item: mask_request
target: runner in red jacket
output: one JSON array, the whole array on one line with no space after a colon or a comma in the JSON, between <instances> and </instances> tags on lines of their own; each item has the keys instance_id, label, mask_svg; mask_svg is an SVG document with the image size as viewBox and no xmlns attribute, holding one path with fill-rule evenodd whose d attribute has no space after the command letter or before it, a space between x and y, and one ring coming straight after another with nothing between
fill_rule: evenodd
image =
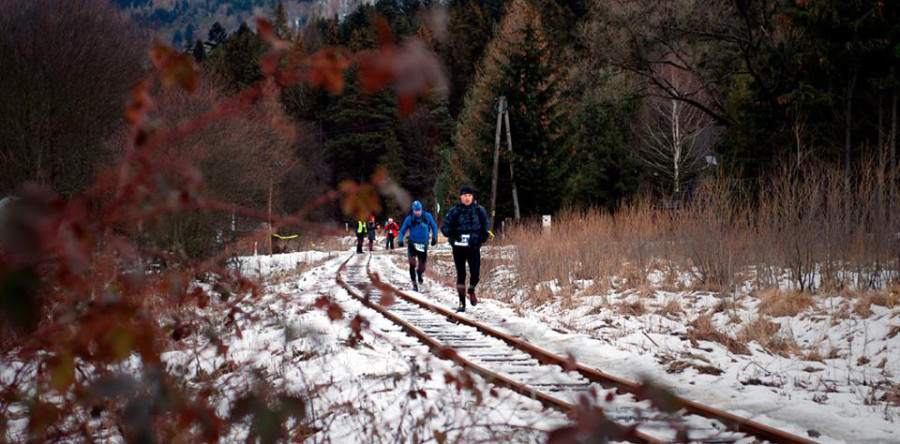
<instances>
[{"instance_id":1,"label":"runner in red jacket","mask_svg":"<svg viewBox=\"0 0 900 444\"><path fill-rule=\"evenodd\" d=\"M400 228L394 221L392 218L389 218L384 228L384 232L386 236L386 249L393 251L394 247L394 240L397 236Z\"/></svg>"}]
</instances>

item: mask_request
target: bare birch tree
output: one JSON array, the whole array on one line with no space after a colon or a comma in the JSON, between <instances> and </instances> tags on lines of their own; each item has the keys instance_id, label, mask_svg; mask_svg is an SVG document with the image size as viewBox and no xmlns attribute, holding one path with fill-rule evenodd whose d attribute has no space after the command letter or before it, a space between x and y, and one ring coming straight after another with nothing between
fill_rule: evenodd
<instances>
[{"instance_id":1,"label":"bare birch tree","mask_svg":"<svg viewBox=\"0 0 900 444\"><path fill-rule=\"evenodd\" d=\"M653 174L663 180L665 188L670 188L675 193L681 192L686 181L695 177L706 166L706 157L710 152L712 125L712 118L701 110L689 103L663 94L649 96L645 102L645 108L638 125L639 143L637 149L638 156L644 165L651 170ZM666 68L665 76L668 83L678 90L696 89L688 74L673 68Z\"/></svg>"}]
</instances>

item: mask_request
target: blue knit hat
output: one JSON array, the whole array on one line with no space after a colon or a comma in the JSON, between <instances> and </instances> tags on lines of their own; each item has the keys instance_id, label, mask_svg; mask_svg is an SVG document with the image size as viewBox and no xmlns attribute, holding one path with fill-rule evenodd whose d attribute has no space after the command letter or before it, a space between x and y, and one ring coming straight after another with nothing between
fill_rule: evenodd
<instances>
[{"instance_id":1,"label":"blue knit hat","mask_svg":"<svg viewBox=\"0 0 900 444\"><path fill-rule=\"evenodd\" d=\"M467 185L462 187L461 187L459 195L469 194L474 194L474 192L473 188Z\"/></svg>"},{"instance_id":2,"label":"blue knit hat","mask_svg":"<svg viewBox=\"0 0 900 444\"><path fill-rule=\"evenodd\" d=\"M420 201L414 201L412 205L412 211L418 211L423 209L423 207Z\"/></svg>"}]
</instances>

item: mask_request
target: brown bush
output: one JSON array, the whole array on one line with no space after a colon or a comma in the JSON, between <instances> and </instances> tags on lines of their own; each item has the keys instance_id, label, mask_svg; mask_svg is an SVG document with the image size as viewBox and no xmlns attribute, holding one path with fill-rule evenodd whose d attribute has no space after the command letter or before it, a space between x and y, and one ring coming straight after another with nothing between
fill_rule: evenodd
<instances>
[{"instance_id":1,"label":"brown bush","mask_svg":"<svg viewBox=\"0 0 900 444\"><path fill-rule=\"evenodd\" d=\"M759 184L757 197L753 198L740 186L725 179L716 179L703 183L694 194L693 200L674 210L659 210L647 198L624 206L614 214L599 210L562 212L553 220L553 236L542 236L538 226L529 223L512 227L507 232L508 242L516 246L516 268L522 281L529 285L554 280L564 287L572 285L573 279L593 279L600 290L606 292L614 280L632 289L645 285L650 272L664 271L665 281L662 285L670 287L677 273L692 272L698 279L693 288L729 292L750 276L758 290L778 288L785 283L782 276L786 273L794 288L801 293L811 293L819 289L873 291L889 287L900 277L900 239L890 234L900 231L900 188L890 193L883 162L864 161L850 177L842 169L808 164L800 168L786 167ZM788 313L803 309L802 304L792 309L786 305L784 312Z\"/></svg>"},{"instance_id":2,"label":"brown bush","mask_svg":"<svg viewBox=\"0 0 900 444\"><path fill-rule=\"evenodd\" d=\"M774 317L792 317L807 310L813 306L814 299L811 294L804 292L784 292L776 288L772 288L756 293L755 296L759 298L758 313Z\"/></svg>"},{"instance_id":3,"label":"brown bush","mask_svg":"<svg viewBox=\"0 0 900 444\"><path fill-rule=\"evenodd\" d=\"M748 355L750 352L746 345L732 337L719 331L713 324L709 316L701 315L689 324L688 334L688 338L694 341L701 341L715 342L725 346L731 353Z\"/></svg>"},{"instance_id":4,"label":"brown bush","mask_svg":"<svg viewBox=\"0 0 900 444\"><path fill-rule=\"evenodd\" d=\"M678 314L683 314L684 311L676 297L672 297L667 299L665 304L660 307L657 311L657 314L668 317L673 317Z\"/></svg>"},{"instance_id":5,"label":"brown bush","mask_svg":"<svg viewBox=\"0 0 900 444\"><path fill-rule=\"evenodd\" d=\"M647 311L645 306L642 301L638 299L633 301L621 301L615 305L616 312L623 315L638 316L644 315Z\"/></svg>"},{"instance_id":6,"label":"brown bush","mask_svg":"<svg viewBox=\"0 0 900 444\"><path fill-rule=\"evenodd\" d=\"M862 317L868 317L872 315L871 305L876 305L888 308L892 308L900 306L900 297L897 293L884 291L877 291L875 292L871 292L863 293L856 302L853 309L854 313Z\"/></svg>"},{"instance_id":7,"label":"brown bush","mask_svg":"<svg viewBox=\"0 0 900 444\"><path fill-rule=\"evenodd\" d=\"M745 323L738 334L738 339L742 342L746 343L755 341L770 351L779 355L786 357L792 353L797 351L797 346L793 338L789 338L779 335L781 328L780 324L760 318L749 323Z\"/></svg>"}]
</instances>

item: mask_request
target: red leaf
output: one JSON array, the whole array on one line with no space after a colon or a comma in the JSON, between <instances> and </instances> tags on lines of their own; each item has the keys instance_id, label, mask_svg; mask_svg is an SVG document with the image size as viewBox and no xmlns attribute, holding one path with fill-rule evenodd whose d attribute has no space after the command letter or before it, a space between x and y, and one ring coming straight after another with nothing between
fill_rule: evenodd
<instances>
[{"instance_id":1,"label":"red leaf","mask_svg":"<svg viewBox=\"0 0 900 444\"><path fill-rule=\"evenodd\" d=\"M327 310L327 314L330 320L333 321L339 320L344 318L343 311L339 305L335 304L331 304Z\"/></svg>"},{"instance_id":2,"label":"red leaf","mask_svg":"<svg viewBox=\"0 0 900 444\"><path fill-rule=\"evenodd\" d=\"M391 291L383 291L383 292L379 301L379 304L385 307L388 307L396 303L396 300Z\"/></svg>"},{"instance_id":3,"label":"red leaf","mask_svg":"<svg viewBox=\"0 0 900 444\"><path fill-rule=\"evenodd\" d=\"M350 65L350 61L344 52L329 48L320 51L309 57L309 82L312 87L323 87L332 93L337 94L341 92L343 88L343 73Z\"/></svg>"},{"instance_id":4,"label":"red leaf","mask_svg":"<svg viewBox=\"0 0 900 444\"><path fill-rule=\"evenodd\" d=\"M258 17L254 20L256 21L259 37L265 42L270 43L279 38L275 34L273 25L265 18Z\"/></svg>"},{"instance_id":5,"label":"red leaf","mask_svg":"<svg viewBox=\"0 0 900 444\"><path fill-rule=\"evenodd\" d=\"M567 371L574 371L577 367L576 359L575 359L574 355L570 352L569 352L565 361L563 365L563 368Z\"/></svg>"}]
</instances>

